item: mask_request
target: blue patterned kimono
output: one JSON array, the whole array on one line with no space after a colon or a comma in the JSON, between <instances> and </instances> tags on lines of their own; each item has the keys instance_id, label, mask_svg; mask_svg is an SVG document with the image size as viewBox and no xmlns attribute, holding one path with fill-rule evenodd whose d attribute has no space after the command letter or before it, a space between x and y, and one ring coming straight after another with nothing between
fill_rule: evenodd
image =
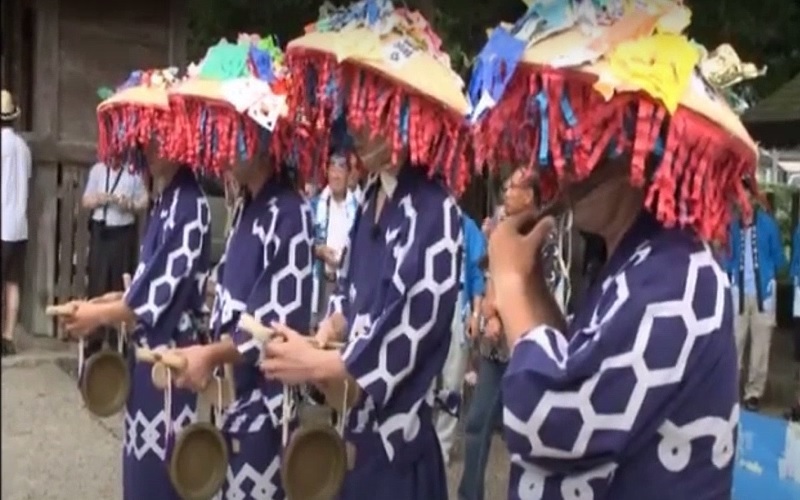
<instances>
[{"instance_id":1,"label":"blue patterned kimono","mask_svg":"<svg viewBox=\"0 0 800 500\"><path fill-rule=\"evenodd\" d=\"M356 448L356 464L347 476L340 496L341 500L363 500L367 491L370 500L447 500L447 486L442 456L432 420L433 383L443 367L450 343L450 325L456 306L461 268L459 252L462 236L460 213L455 201L438 181L430 179L416 168L406 166L394 178L384 174L371 179L355 221L337 292L331 298L328 310L342 312L348 320L349 338L342 355L348 371L363 390L361 399L349 414L345 436ZM377 189L385 189L389 195L378 220L374 223Z\"/></svg>"},{"instance_id":2,"label":"blue patterned kimono","mask_svg":"<svg viewBox=\"0 0 800 500\"><path fill-rule=\"evenodd\" d=\"M205 289L210 263L210 214L207 200L190 169L182 167L157 199L152 209L140 253L140 262L124 299L137 318L132 340L138 346L152 348L164 346L183 347L204 340L197 329L204 305ZM173 390L171 405L165 414L165 396L152 385L150 366L132 361L132 386L126 408L123 471L124 499L129 500L171 500L180 498L171 485L166 464L178 431L195 419L195 395L189 391Z\"/></svg>"},{"instance_id":3,"label":"blue patterned kimono","mask_svg":"<svg viewBox=\"0 0 800 500\"><path fill-rule=\"evenodd\" d=\"M240 314L246 311L264 324L277 320L301 332L307 331L310 320L312 281L312 253L313 238L310 208L295 190L276 179L268 182L257 195L239 206L223 258L218 268L219 277L212 317L212 325L217 336L230 332L244 359L234 369L236 385L236 400L225 416L223 428L231 452L226 481L219 495L220 499L250 499L279 500L284 498L280 477L282 383L274 381L267 381L258 369L262 344L235 328Z\"/></svg>"},{"instance_id":4,"label":"blue patterned kimono","mask_svg":"<svg viewBox=\"0 0 800 500\"><path fill-rule=\"evenodd\" d=\"M683 230L663 228L645 212L626 235L586 297L586 301L564 333L543 325L531 330L515 346L503 383L505 437L512 457L509 499L578 499L649 500L666 499L719 500L731 498L733 461L739 412L736 351L734 343L731 295L728 278L707 246Z\"/></svg>"}]
</instances>

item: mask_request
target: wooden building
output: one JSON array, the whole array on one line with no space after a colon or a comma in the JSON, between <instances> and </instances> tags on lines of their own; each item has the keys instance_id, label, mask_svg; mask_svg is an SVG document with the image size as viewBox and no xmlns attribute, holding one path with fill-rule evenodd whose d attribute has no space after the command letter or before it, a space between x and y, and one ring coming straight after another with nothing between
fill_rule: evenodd
<instances>
[{"instance_id":1,"label":"wooden building","mask_svg":"<svg viewBox=\"0 0 800 500\"><path fill-rule=\"evenodd\" d=\"M761 148L770 152L767 163L781 164L780 172L782 179L771 179L787 183L791 176L796 176L789 185L795 185L797 177L800 173L800 72L773 93L745 112L741 119L752 136L759 144ZM791 216L791 227L796 227L800 214L800 190L795 190L792 196L790 212Z\"/></svg>"},{"instance_id":2,"label":"wooden building","mask_svg":"<svg viewBox=\"0 0 800 500\"><path fill-rule=\"evenodd\" d=\"M800 147L800 136L797 132L800 128L800 73L773 93L757 103L743 114L742 119L747 129L754 138L765 147L769 149L792 149Z\"/></svg>"},{"instance_id":3,"label":"wooden building","mask_svg":"<svg viewBox=\"0 0 800 500\"><path fill-rule=\"evenodd\" d=\"M22 285L21 322L26 331L36 334L55 335L54 323L44 315L44 306L85 295L88 245L88 214L80 208L80 200L89 168L95 162L97 129L95 110L98 103L97 88L121 83L133 69L185 64L187 29L185 0L142 0L112 3L99 0L3 0L2 5L2 86L13 93L22 109L19 125L31 147L34 161L29 208L29 234L25 279Z\"/></svg>"}]
</instances>

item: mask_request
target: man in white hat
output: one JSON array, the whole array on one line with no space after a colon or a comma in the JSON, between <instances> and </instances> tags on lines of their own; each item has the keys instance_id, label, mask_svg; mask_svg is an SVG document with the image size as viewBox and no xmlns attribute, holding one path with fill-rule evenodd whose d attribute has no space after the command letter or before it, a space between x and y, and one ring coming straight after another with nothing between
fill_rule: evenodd
<instances>
[{"instance_id":1,"label":"man in white hat","mask_svg":"<svg viewBox=\"0 0 800 500\"><path fill-rule=\"evenodd\" d=\"M20 114L20 108L15 104L12 94L6 90L2 90L0 116L0 123L2 127L2 210L2 252L3 309L2 356L16 353L13 339L18 317L19 303L19 286L24 267L25 246L28 236L27 206L32 163L30 150L26 143L15 131L12 125Z\"/></svg>"}]
</instances>

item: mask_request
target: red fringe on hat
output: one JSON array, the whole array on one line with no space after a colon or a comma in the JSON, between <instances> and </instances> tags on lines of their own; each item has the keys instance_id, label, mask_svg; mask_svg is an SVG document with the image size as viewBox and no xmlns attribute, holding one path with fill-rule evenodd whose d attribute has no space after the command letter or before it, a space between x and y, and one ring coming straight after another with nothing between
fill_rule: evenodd
<instances>
[{"instance_id":1,"label":"red fringe on hat","mask_svg":"<svg viewBox=\"0 0 800 500\"><path fill-rule=\"evenodd\" d=\"M171 112L166 109L144 106L132 103L116 103L97 111L98 121L98 159L113 168L119 167L129 158L132 151L140 147L146 146L153 136L161 139L159 143L163 154L165 145L171 132L172 116Z\"/></svg>"},{"instance_id":2,"label":"red fringe on hat","mask_svg":"<svg viewBox=\"0 0 800 500\"><path fill-rule=\"evenodd\" d=\"M246 158L253 158L259 151L259 137L263 134L260 125L225 102L207 99L192 95L176 93L170 93L169 99L175 113L174 130L166 146L166 153L168 158L188 165L197 171L218 176L242 158L239 147L239 137L244 136L245 152ZM276 167L280 168L282 161L291 153L292 137L292 128L286 120L280 120L268 140L267 149L263 152L276 160Z\"/></svg>"},{"instance_id":3,"label":"red fringe on hat","mask_svg":"<svg viewBox=\"0 0 800 500\"><path fill-rule=\"evenodd\" d=\"M544 197L553 197L564 185L585 179L605 160L612 144L618 153L626 153L630 158L630 178L632 185L646 189L646 206L665 227L679 226L692 228L705 241L725 241L734 206L738 205L745 214L752 210L741 179L754 174L756 159L751 149L713 121L683 106L670 117L660 103L641 93L618 94L608 101L592 87L596 79L584 73L521 64L517 69L502 99L476 127L474 145L478 165L486 164L493 170L503 163L532 166L538 162L541 133L540 116L529 117L529 100L543 90L547 98L548 139L550 166L540 170ZM663 157L648 180L646 164L659 138L666 131ZM566 96L576 119L573 125L568 124L561 109L562 96Z\"/></svg>"},{"instance_id":4,"label":"red fringe on hat","mask_svg":"<svg viewBox=\"0 0 800 500\"><path fill-rule=\"evenodd\" d=\"M457 194L462 194L472 174L468 132L464 118L444 105L373 68L363 66L349 60L338 65L334 56L305 48L290 48L287 52L287 66L291 69L294 88L290 98L290 109L295 109L320 140L321 151L327 151L333 122L334 100L325 95L330 80L335 80L337 89L345 89L350 94L344 97L347 123L352 130L367 127L371 134L388 138L392 151L392 162L398 162L404 147L401 124L403 102L408 104L408 150L410 162L414 165L426 169L429 175L442 174L451 189ZM308 88L308 75L311 70L316 76L313 89ZM309 95L316 96L313 103L307 99Z\"/></svg>"}]
</instances>

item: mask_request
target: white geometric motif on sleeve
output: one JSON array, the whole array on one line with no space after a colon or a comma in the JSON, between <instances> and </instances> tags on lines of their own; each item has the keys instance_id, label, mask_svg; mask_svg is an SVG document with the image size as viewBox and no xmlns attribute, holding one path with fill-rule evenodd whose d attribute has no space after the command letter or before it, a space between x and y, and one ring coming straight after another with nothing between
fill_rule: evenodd
<instances>
[{"instance_id":1,"label":"white geometric motif on sleeve","mask_svg":"<svg viewBox=\"0 0 800 500\"><path fill-rule=\"evenodd\" d=\"M537 456L566 459L583 457L595 432L610 430L628 431L632 428L647 394L650 389L680 382L684 374L689 356L698 338L716 332L722 324L725 299L728 282L725 274L717 263L708 247L690 256L686 282L683 297L679 300L652 303L646 306L631 350L604 359L597 373L589 379L576 391L546 391L529 418L524 422L506 408L504 412L504 424L517 434L526 438ZM655 321L663 318L680 319L687 335L672 366L662 368L650 369L645 362L645 352L651 340L652 329ZM623 411L616 413L600 413L595 410L592 401L594 392L602 375L613 369L629 369L635 377L635 382ZM577 410L583 420L571 449L565 450L548 446L541 438L540 431L553 409ZM699 319L693 305L699 272L709 267L714 273L717 283L713 315ZM541 331L541 327L529 333L523 340L535 342ZM622 273L616 281L627 289L626 275ZM553 355L553 361L558 363L560 358L567 358L567 351Z\"/></svg>"},{"instance_id":2,"label":"white geometric motif on sleeve","mask_svg":"<svg viewBox=\"0 0 800 500\"><path fill-rule=\"evenodd\" d=\"M166 288L169 292L166 296L171 297L183 277L175 270L184 268L200 256L203 246L192 247L191 242L196 241L202 242L206 238L209 231L209 221L210 215L208 203L204 196L196 199L198 217L184 225L181 236L181 245L168 253L165 272L151 281L148 286L148 294L146 302L135 308L134 312L137 316L148 318L150 322L155 321L170 304L157 302L158 292ZM176 190L165 227L165 232L175 226L174 218L176 214L177 202L180 192ZM137 276L142 272L143 268L137 269ZM193 236L200 236L194 239Z\"/></svg>"},{"instance_id":3,"label":"white geometric motif on sleeve","mask_svg":"<svg viewBox=\"0 0 800 500\"><path fill-rule=\"evenodd\" d=\"M705 416L681 426L667 420L658 430L661 437L658 447L657 454L660 462L670 472L682 472L690 462L692 451L692 441L702 437L714 437L711 460L714 466L719 469L726 467L734 456L735 451L734 438L739 419L739 405L735 404L728 418Z\"/></svg>"},{"instance_id":4,"label":"white geometric motif on sleeve","mask_svg":"<svg viewBox=\"0 0 800 500\"><path fill-rule=\"evenodd\" d=\"M604 464L584 472L561 478L560 490L561 498L568 500L591 500L595 498L593 488L590 482L599 479L604 479L609 483L619 465L613 462ZM550 471L525 461L518 454L511 455L511 462L517 466L520 471L520 476L517 488L518 497L525 500L541 500L544 496L546 480L553 475Z\"/></svg>"},{"instance_id":5,"label":"white geometric motif on sleeve","mask_svg":"<svg viewBox=\"0 0 800 500\"><path fill-rule=\"evenodd\" d=\"M358 383L362 388L381 381L385 384L385 403L392 395L398 381L410 374L415 365L420 342L435 322L440 309L440 298L447 290L457 287L459 277L456 259L448 259L451 265L445 270L442 281L437 281L435 270L436 257L442 254L457 255L461 244L462 235L460 229L451 226L455 222L460 221L460 217L453 217L453 213L459 211L452 198L447 198L440 207L444 226L443 237L425 249L424 258L424 274L420 280L412 284L408 291L396 268L392 281L398 292L406 294L400 322L385 334L379 354L379 363L375 369L359 377ZM417 413L422 400L419 400L406 412L397 413L378 426L386 452L390 460L394 457L394 451L387 438L394 432L401 429L405 441L412 441L420 428ZM408 240L394 249L394 255L402 258L415 244L415 228L418 215L409 194L398 203L411 228L408 232ZM409 345L409 357L397 373L390 372L388 358L392 343L405 343ZM430 317L420 317L416 300L433 300ZM345 358L350 355L349 351L355 347L355 343L351 341L346 348Z\"/></svg>"}]
</instances>

